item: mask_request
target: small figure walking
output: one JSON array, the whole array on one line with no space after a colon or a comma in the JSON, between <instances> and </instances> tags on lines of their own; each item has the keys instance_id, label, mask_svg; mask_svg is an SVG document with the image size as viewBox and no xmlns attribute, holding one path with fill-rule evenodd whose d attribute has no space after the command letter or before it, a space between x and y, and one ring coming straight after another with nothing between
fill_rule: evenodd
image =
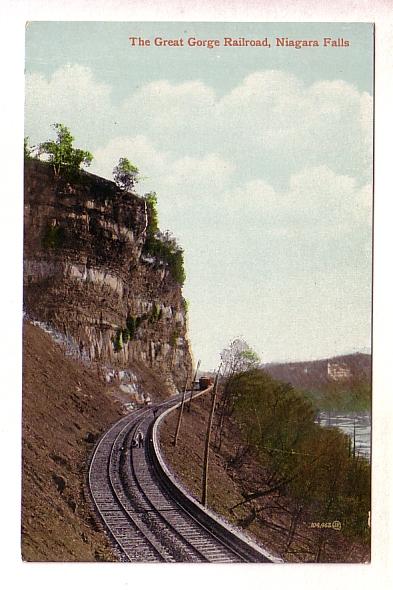
<instances>
[{"instance_id":1,"label":"small figure walking","mask_svg":"<svg viewBox=\"0 0 393 590\"><path fill-rule=\"evenodd\" d=\"M139 448L143 448L144 446L144 437L142 432L140 430L137 436L138 446Z\"/></svg>"}]
</instances>

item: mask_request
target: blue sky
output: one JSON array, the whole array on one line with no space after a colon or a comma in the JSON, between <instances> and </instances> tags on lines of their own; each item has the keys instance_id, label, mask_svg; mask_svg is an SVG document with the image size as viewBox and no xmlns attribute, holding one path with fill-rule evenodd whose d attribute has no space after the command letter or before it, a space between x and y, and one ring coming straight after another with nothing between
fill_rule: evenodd
<instances>
[{"instance_id":1,"label":"blue sky","mask_svg":"<svg viewBox=\"0 0 393 590\"><path fill-rule=\"evenodd\" d=\"M185 249L187 280L184 293L190 304L190 335L194 353L208 370L217 364L219 353L233 337L243 336L265 361L313 359L370 347L371 279L372 128L373 32L369 24L125 23L48 23L29 23L26 35L26 132L33 144L49 137L51 122L60 121L69 126L79 147L87 148L96 156L90 171L110 178L113 167L123 155L138 165L145 178L139 191L155 190L158 194L161 229L171 229ZM179 38L269 37L272 48L137 48L129 45L128 36ZM348 48L278 48L273 46L276 36L300 39L346 38L351 42Z\"/></svg>"}]
</instances>

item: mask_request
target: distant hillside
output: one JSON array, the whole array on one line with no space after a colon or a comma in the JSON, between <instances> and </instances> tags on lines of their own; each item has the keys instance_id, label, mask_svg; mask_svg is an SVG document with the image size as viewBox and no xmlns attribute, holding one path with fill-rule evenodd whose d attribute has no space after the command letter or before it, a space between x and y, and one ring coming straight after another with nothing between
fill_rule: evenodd
<instances>
[{"instance_id":1,"label":"distant hillside","mask_svg":"<svg viewBox=\"0 0 393 590\"><path fill-rule=\"evenodd\" d=\"M274 363L263 365L264 370L269 373L272 377L278 380L290 383L296 388L312 391L325 391L329 383L335 382L344 384L350 382L361 380L371 382L371 355L362 353L356 353L325 359L312 361L283 363Z\"/></svg>"}]
</instances>

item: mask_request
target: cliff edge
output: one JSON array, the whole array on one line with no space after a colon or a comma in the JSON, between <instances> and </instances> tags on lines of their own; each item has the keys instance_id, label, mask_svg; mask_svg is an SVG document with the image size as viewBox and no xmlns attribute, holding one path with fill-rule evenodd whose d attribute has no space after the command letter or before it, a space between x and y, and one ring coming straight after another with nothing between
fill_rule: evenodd
<instances>
[{"instance_id":1,"label":"cliff edge","mask_svg":"<svg viewBox=\"0 0 393 590\"><path fill-rule=\"evenodd\" d=\"M103 367L107 380L116 375L124 381L132 378L132 364L142 365L159 375L167 393L174 393L183 386L192 365L191 351L187 336L187 313L179 282L168 261L159 249L149 253L147 232L153 213L147 199L122 191L112 182L82 171L72 182L56 177L50 164L34 159L25 161L24 246L24 309L28 318L46 323L63 334L66 340L72 341L83 359Z\"/></svg>"}]
</instances>

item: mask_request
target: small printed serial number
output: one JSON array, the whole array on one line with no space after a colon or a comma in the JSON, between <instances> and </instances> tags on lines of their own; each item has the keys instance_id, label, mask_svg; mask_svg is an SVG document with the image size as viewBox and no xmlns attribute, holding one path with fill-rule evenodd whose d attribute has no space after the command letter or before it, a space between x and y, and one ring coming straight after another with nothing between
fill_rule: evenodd
<instances>
[{"instance_id":1,"label":"small printed serial number","mask_svg":"<svg viewBox=\"0 0 393 590\"><path fill-rule=\"evenodd\" d=\"M333 520L335 521L327 522L311 522L310 525L311 528L330 528L336 530L341 530L342 526L341 522L337 520Z\"/></svg>"}]
</instances>

